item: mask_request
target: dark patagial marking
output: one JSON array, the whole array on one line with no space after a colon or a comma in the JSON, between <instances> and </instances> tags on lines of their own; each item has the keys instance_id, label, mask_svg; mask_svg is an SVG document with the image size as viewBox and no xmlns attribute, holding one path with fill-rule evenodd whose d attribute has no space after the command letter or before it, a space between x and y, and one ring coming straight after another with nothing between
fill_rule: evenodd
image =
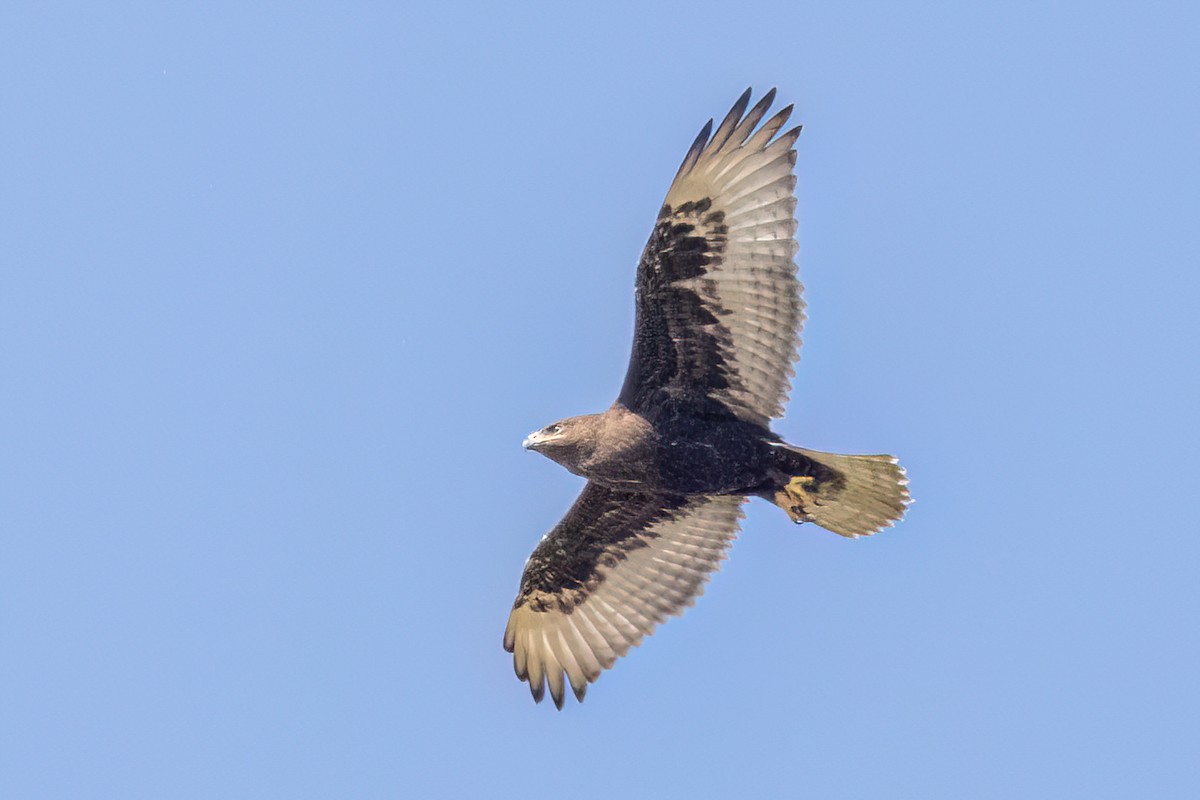
<instances>
[{"instance_id":1,"label":"dark patagial marking","mask_svg":"<svg viewBox=\"0 0 1200 800\"><path fill-rule=\"evenodd\" d=\"M740 387L740 382L724 355L732 349L732 336L719 320L729 312L704 301L695 289L676 285L680 282L706 278L710 266L719 262L725 250L724 212L711 210L712 198L682 203L676 210L664 204L638 270L636 340L638 344L619 401L638 411L662 402L664 396L688 402L716 417L730 417L731 411L711 398L714 393ZM707 286L711 298L713 285Z\"/></svg>"},{"instance_id":2,"label":"dark patagial marking","mask_svg":"<svg viewBox=\"0 0 1200 800\"><path fill-rule=\"evenodd\" d=\"M530 557L514 607L518 606L534 593L562 594L561 610L569 613L602 579L597 573L597 567L609 560L611 566L630 552L646 545L643 539L655 537L649 530L654 524L672 519L687 503L687 498L664 496L654 509L644 504L620 503L621 492L594 485L582 494L564 520L541 541ZM585 527L570 523L577 519L590 520ZM537 611L551 610L546 607L538 607L536 601L530 606Z\"/></svg>"}]
</instances>

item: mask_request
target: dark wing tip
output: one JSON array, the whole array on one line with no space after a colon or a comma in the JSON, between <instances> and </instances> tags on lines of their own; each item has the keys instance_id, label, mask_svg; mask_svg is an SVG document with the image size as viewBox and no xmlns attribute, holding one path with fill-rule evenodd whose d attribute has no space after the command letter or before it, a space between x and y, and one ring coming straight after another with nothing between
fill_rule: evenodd
<instances>
[{"instance_id":1,"label":"dark wing tip","mask_svg":"<svg viewBox=\"0 0 1200 800\"><path fill-rule=\"evenodd\" d=\"M698 135L689 149L677 173L676 177L685 173L694 165L707 144L713 128L713 119L710 118Z\"/></svg>"},{"instance_id":2,"label":"dark wing tip","mask_svg":"<svg viewBox=\"0 0 1200 800\"><path fill-rule=\"evenodd\" d=\"M715 149L719 149L727 142L745 113L752 93L752 88L748 87L742 95L737 100L719 126L716 133L713 137L712 145Z\"/></svg>"},{"instance_id":3,"label":"dark wing tip","mask_svg":"<svg viewBox=\"0 0 1200 800\"><path fill-rule=\"evenodd\" d=\"M776 91L773 87L749 110L730 134L727 144L731 143L736 146L743 145L758 125L775 99Z\"/></svg>"}]
</instances>

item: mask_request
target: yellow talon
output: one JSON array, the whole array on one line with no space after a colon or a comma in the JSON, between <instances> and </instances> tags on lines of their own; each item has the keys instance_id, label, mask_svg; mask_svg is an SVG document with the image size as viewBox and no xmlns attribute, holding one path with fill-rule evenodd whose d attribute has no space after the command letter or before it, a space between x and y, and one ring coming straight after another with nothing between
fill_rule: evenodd
<instances>
[{"instance_id":1,"label":"yellow talon","mask_svg":"<svg viewBox=\"0 0 1200 800\"><path fill-rule=\"evenodd\" d=\"M797 502L807 506L812 502L812 497L807 490L815 484L815 479L810 476L797 476L790 479L786 488L787 492L795 498Z\"/></svg>"},{"instance_id":2,"label":"yellow talon","mask_svg":"<svg viewBox=\"0 0 1200 800\"><path fill-rule=\"evenodd\" d=\"M794 522L801 523L812 519L809 510L816 502L814 497L809 490L817 483L812 476L795 476L790 479L781 492L777 493L777 504L785 509Z\"/></svg>"}]
</instances>

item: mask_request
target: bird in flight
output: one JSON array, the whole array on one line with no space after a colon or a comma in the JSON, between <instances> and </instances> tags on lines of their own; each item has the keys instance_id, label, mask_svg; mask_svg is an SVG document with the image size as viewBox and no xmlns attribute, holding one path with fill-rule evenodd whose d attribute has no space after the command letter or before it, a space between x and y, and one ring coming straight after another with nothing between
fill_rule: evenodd
<instances>
[{"instance_id":1,"label":"bird in flight","mask_svg":"<svg viewBox=\"0 0 1200 800\"><path fill-rule=\"evenodd\" d=\"M691 145L669 189L637 269L635 334L628 370L616 401L603 413L566 418L530 434L523 444L589 480L577 500L529 557L503 638L517 674L540 703L547 685L556 706L561 709L567 684L581 702L589 684L666 619L693 603L735 537L747 497L759 496L783 509L795 523L811 522L845 537L869 535L900 520L910 499L905 474L893 456L828 454L787 444L770 430L769 420L783 416L805 311L795 265L795 146L801 127L781 133L791 113L791 105L763 121L776 95L773 89L749 110L749 88L714 130L711 119Z\"/></svg>"}]
</instances>

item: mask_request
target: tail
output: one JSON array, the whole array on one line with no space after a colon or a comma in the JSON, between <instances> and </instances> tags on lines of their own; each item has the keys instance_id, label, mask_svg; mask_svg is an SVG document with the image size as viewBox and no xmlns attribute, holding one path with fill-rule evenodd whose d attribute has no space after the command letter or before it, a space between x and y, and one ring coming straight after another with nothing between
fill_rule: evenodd
<instances>
[{"instance_id":1,"label":"tail","mask_svg":"<svg viewBox=\"0 0 1200 800\"><path fill-rule=\"evenodd\" d=\"M837 534L851 538L875 533L901 519L911 499L904 470L892 455L844 455L808 450L779 443L775 452L774 485L763 494L766 498L785 510L795 523L812 522Z\"/></svg>"}]
</instances>

